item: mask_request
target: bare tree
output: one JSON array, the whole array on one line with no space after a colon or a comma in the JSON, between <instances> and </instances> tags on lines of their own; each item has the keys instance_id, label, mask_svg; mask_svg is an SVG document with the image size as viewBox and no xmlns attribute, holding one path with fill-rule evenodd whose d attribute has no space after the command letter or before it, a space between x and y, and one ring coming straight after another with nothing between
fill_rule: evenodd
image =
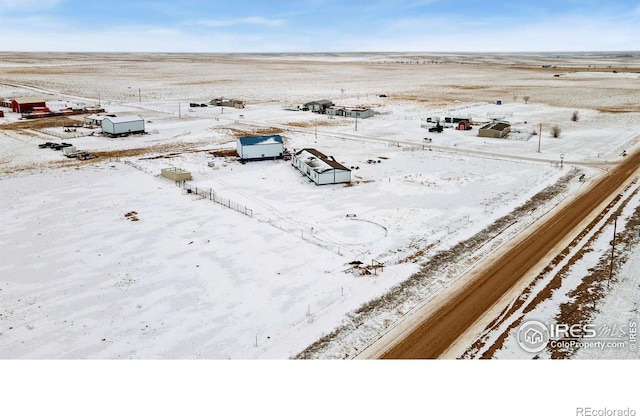
<instances>
[{"instance_id":1,"label":"bare tree","mask_svg":"<svg viewBox=\"0 0 640 416\"><path fill-rule=\"evenodd\" d=\"M551 129L552 135L555 139L556 138L560 137L561 133L561 129L558 125L554 125Z\"/></svg>"},{"instance_id":2,"label":"bare tree","mask_svg":"<svg viewBox=\"0 0 640 416\"><path fill-rule=\"evenodd\" d=\"M527 104L530 98L529 96L523 96L523 101L524 99L525 104Z\"/></svg>"},{"instance_id":3,"label":"bare tree","mask_svg":"<svg viewBox=\"0 0 640 416\"><path fill-rule=\"evenodd\" d=\"M572 121L577 122L579 120L578 111L574 111L571 118Z\"/></svg>"}]
</instances>

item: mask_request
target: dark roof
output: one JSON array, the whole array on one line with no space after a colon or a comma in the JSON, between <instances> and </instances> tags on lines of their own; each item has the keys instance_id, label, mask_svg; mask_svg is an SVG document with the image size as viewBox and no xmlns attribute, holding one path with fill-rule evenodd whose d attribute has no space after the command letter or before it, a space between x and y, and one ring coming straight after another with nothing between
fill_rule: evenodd
<instances>
[{"instance_id":1,"label":"dark roof","mask_svg":"<svg viewBox=\"0 0 640 416\"><path fill-rule=\"evenodd\" d=\"M243 146L246 145L269 144L278 143L282 144L283 142L281 135L268 135L266 136L249 136L237 138Z\"/></svg>"},{"instance_id":2,"label":"dark roof","mask_svg":"<svg viewBox=\"0 0 640 416\"><path fill-rule=\"evenodd\" d=\"M329 100L325 99L321 99L323 100L318 100L309 102L305 104L305 106L317 104L317 105L330 106L334 104Z\"/></svg>"},{"instance_id":3,"label":"dark roof","mask_svg":"<svg viewBox=\"0 0 640 416\"><path fill-rule=\"evenodd\" d=\"M296 155L300 155L301 153L306 152L316 157L322 162L332 168L335 169L350 171L349 169L338 162L332 157L327 156L315 149L311 148L304 148L296 153Z\"/></svg>"},{"instance_id":4,"label":"dark roof","mask_svg":"<svg viewBox=\"0 0 640 416\"><path fill-rule=\"evenodd\" d=\"M493 130L502 131L505 129L510 127L509 123L495 122L493 123L489 123L480 128L486 130Z\"/></svg>"}]
</instances>

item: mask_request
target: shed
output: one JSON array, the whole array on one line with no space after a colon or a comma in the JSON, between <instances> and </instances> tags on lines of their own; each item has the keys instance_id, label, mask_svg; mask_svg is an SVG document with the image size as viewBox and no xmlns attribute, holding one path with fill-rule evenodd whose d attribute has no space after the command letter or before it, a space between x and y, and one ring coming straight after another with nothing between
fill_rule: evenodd
<instances>
[{"instance_id":1,"label":"shed","mask_svg":"<svg viewBox=\"0 0 640 416\"><path fill-rule=\"evenodd\" d=\"M510 130L510 124L503 122L491 122L481 127L478 131L478 137L500 138L504 138L509 134Z\"/></svg>"},{"instance_id":2,"label":"shed","mask_svg":"<svg viewBox=\"0 0 640 416\"><path fill-rule=\"evenodd\" d=\"M101 125L103 133L115 136L125 135L145 132L144 119L136 114L132 116L113 117L107 116L101 121Z\"/></svg>"},{"instance_id":3,"label":"shed","mask_svg":"<svg viewBox=\"0 0 640 416\"><path fill-rule=\"evenodd\" d=\"M172 168L165 168L161 169L161 176L174 181L179 182L183 182L188 180L192 180L192 176L190 172L179 168L174 167Z\"/></svg>"},{"instance_id":4,"label":"shed","mask_svg":"<svg viewBox=\"0 0 640 416\"><path fill-rule=\"evenodd\" d=\"M347 168L338 162L333 157L327 156L315 149L309 148L305 148L294 154L292 158L292 165L314 182L317 185L347 183L351 183L351 170Z\"/></svg>"},{"instance_id":5,"label":"shed","mask_svg":"<svg viewBox=\"0 0 640 416\"><path fill-rule=\"evenodd\" d=\"M330 100L324 99L321 100L313 101L304 104L304 107L311 111L322 113L324 113L326 109L332 106L333 106L333 104Z\"/></svg>"},{"instance_id":6,"label":"shed","mask_svg":"<svg viewBox=\"0 0 640 416\"><path fill-rule=\"evenodd\" d=\"M13 99L11 103L12 111L18 113L23 113L27 112L31 110L35 107L46 107L45 100L41 97L25 97Z\"/></svg>"},{"instance_id":7,"label":"shed","mask_svg":"<svg viewBox=\"0 0 640 416\"><path fill-rule=\"evenodd\" d=\"M106 117L105 115L95 114L90 114L84 118L84 122L85 126L90 127L100 127L102 122Z\"/></svg>"},{"instance_id":8,"label":"shed","mask_svg":"<svg viewBox=\"0 0 640 416\"><path fill-rule=\"evenodd\" d=\"M266 136L251 136L241 137L237 139L237 153L241 160L249 161L256 160L276 159L283 157L284 149L283 141L281 135L268 135Z\"/></svg>"},{"instance_id":9,"label":"shed","mask_svg":"<svg viewBox=\"0 0 640 416\"><path fill-rule=\"evenodd\" d=\"M456 127L456 130L470 130L471 128L469 121L459 121Z\"/></svg>"}]
</instances>

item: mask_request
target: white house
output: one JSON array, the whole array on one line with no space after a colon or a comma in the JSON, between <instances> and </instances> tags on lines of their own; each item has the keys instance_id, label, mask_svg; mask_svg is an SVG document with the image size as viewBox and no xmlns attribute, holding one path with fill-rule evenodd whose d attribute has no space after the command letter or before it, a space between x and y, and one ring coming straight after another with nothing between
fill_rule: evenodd
<instances>
[{"instance_id":1,"label":"white house","mask_svg":"<svg viewBox=\"0 0 640 416\"><path fill-rule=\"evenodd\" d=\"M270 135L266 136L253 136L241 137L237 139L237 153L241 160L261 160L281 158L283 157L284 149L283 141L281 135Z\"/></svg>"},{"instance_id":2,"label":"white house","mask_svg":"<svg viewBox=\"0 0 640 416\"><path fill-rule=\"evenodd\" d=\"M373 116L374 114L373 110L366 108L357 108L337 107L333 106L325 109L325 114L332 116L336 116L358 118L368 118Z\"/></svg>"},{"instance_id":3,"label":"white house","mask_svg":"<svg viewBox=\"0 0 640 416\"><path fill-rule=\"evenodd\" d=\"M315 149L309 148L305 148L294 154L292 158L292 165L318 185L330 184L347 183L351 183L351 170L336 161L335 158L327 156Z\"/></svg>"},{"instance_id":4,"label":"white house","mask_svg":"<svg viewBox=\"0 0 640 416\"><path fill-rule=\"evenodd\" d=\"M106 116L101 122L101 126L103 133L108 134L112 136L116 136L139 133L145 133L144 119L136 114L131 116Z\"/></svg>"}]
</instances>

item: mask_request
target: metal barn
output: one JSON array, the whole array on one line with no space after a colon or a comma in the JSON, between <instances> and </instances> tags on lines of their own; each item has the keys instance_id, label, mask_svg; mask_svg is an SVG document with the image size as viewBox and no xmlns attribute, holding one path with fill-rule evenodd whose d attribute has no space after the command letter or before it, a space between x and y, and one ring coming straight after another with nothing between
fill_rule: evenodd
<instances>
[{"instance_id":1,"label":"metal barn","mask_svg":"<svg viewBox=\"0 0 640 416\"><path fill-rule=\"evenodd\" d=\"M112 136L116 136L139 133L145 133L144 120L142 117L135 115L132 116L112 117L105 117L101 122L101 126L103 133L108 134Z\"/></svg>"},{"instance_id":2,"label":"metal barn","mask_svg":"<svg viewBox=\"0 0 640 416\"><path fill-rule=\"evenodd\" d=\"M241 160L249 161L254 160L261 160L283 158L284 148L282 137L279 135L268 135L266 136L253 136L241 137L237 139L237 153Z\"/></svg>"}]
</instances>

